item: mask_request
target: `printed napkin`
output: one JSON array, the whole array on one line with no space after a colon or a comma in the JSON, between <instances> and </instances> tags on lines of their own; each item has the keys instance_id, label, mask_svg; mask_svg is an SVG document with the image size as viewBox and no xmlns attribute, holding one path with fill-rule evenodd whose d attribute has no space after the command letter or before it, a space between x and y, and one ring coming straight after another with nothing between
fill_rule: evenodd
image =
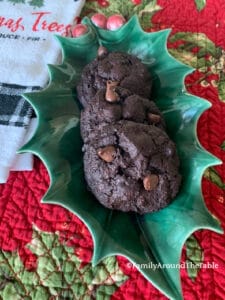
<instances>
[{"instance_id":1,"label":"printed napkin","mask_svg":"<svg viewBox=\"0 0 225 300\"><path fill-rule=\"evenodd\" d=\"M32 88L23 86L7 84L0 83L0 138L1 143L0 158L0 183L4 183L7 179L10 169L15 170L32 170L33 161L31 154L16 155L16 151L28 138L34 131L35 127L35 123L36 118L33 118L31 123L31 117L33 112L32 108L29 104L20 94L33 91L40 89L37 87ZM25 135L29 135L27 139Z\"/></svg>"},{"instance_id":2,"label":"printed napkin","mask_svg":"<svg viewBox=\"0 0 225 300\"><path fill-rule=\"evenodd\" d=\"M28 170L32 169L32 160L27 153L26 156L27 160L17 157L16 152L26 140L26 135L34 131L34 125L31 126L32 130L28 133L28 129L31 122L32 109L28 103L21 95L21 94L42 88L47 85L49 76L47 68L47 64L55 64L60 62L61 50L53 34L55 34L67 36L70 31L71 25L76 22L76 18L80 13L85 1L83 0L65 0L61 1L43 0L0 0L0 54L1 58L0 73L0 179L0 183L6 182L10 170Z\"/></svg>"}]
</instances>

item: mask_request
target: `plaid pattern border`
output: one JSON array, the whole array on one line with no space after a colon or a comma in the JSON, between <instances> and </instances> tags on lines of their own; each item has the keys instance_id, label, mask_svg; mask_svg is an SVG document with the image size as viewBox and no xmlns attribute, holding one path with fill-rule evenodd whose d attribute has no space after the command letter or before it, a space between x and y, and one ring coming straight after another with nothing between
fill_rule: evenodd
<instances>
[{"instance_id":1,"label":"plaid pattern border","mask_svg":"<svg viewBox=\"0 0 225 300\"><path fill-rule=\"evenodd\" d=\"M13 126L22 127L26 127L29 123L31 117L34 113L32 108L30 104L21 96L21 94L34 91L40 89L40 87L31 87L23 86L12 84L0 83L0 125Z\"/></svg>"}]
</instances>

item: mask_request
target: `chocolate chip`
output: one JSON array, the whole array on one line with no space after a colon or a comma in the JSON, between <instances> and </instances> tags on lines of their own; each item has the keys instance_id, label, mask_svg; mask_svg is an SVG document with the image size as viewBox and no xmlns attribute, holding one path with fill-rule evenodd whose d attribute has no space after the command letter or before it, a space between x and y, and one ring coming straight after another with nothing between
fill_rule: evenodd
<instances>
[{"instance_id":1,"label":"chocolate chip","mask_svg":"<svg viewBox=\"0 0 225 300\"><path fill-rule=\"evenodd\" d=\"M150 122L150 123L157 124L161 121L161 116L156 114L150 113L148 113L148 118Z\"/></svg>"},{"instance_id":2,"label":"chocolate chip","mask_svg":"<svg viewBox=\"0 0 225 300\"><path fill-rule=\"evenodd\" d=\"M154 174L149 174L151 175L147 175L143 180L143 184L146 191L150 191L156 188L159 182L159 178L158 176Z\"/></svg>"},{"instance_id":3,"label":"chocolate chip","mask_svg":"<svg viewBox=\"0 0 225 300\"><path fill-rule=\"evenodd\" d=\"M113 146L108 146L98 149L97 153L100 158L106 162L110 163L111 162L113 161L116 155L116 148Z\"/></svg>"},{"instance_id":4,"label":"chocolate chip","mask_svg":"<svg viewBox=\"0 0 225 300\"><path fill-rule=\"evenodd\" d=\"M106 49L104 46L99 46L97 54L98 58L101 58L105 57L108 53L107 47Z\"/></svg>"},{"instance_id":5,"label":"chocolate chip","mask_svg":"<svg viewBox=\"0 0 225 300\"><path fill-rule=\"evenodd\" d=\"M119 100L119 96L115 91L115 89L118 84L118 82L109 80L108 79L107 83L105 99L109 102L117 102Z\"/></svg>"}]
</instances>

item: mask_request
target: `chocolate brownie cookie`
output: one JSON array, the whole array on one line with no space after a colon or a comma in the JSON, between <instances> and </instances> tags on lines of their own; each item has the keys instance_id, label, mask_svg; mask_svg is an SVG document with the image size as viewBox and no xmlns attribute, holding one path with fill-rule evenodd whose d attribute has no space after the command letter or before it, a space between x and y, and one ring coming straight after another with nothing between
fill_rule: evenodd
<instances>
[{"instance_id":1,"label":"chocolate brownie cookie","mask_svg":"<svg viewBox=\"0 0 225 300\"><path fill-rule=\"evenodd\" d=\"M107 124L114 124L121 120L128 120L133 121L137 123L141 123L145 124L154 125L160 128L165 129L165 123L162 115L160 111L154 102L140 96L132 94L127 90L120 87L116 87L115 91L118 96L117 100L114 102L110 102L106 100L106 96L107 90L105 89L99 90L94 98L94 101L91 101L81 113L81 134L83 139L85 143L92 141L97 132L99 132L95 130Z\"/></svg>"},{"instance_id":2,"label":"chocolate brownie cookie","mask_svg":"<svg viewBox=\"0 0 225 300\"><path fill-rule=\"evenodd\" d=\"M132 55L126 53L118 52L113 52L109 53L105 52L99 54L99 56L85 67L82 73L80 82L78 83L77 90L79 100L84 108L87 104L87 103L93 100L98 90L106 87L107 80L116 81L120 87L128 89L132 94L136 94L149 99L152 85L152 79L147 69L143 63L136 57Z\"/></svg>"},{"instance_id":3,"label":"chocolate brownie cookie","mask_svg":"<svg viewBox=\"0 0 225 300\"><path fill-rule=\"evenodd\" d=\"M174 144L163 130L154 126L137 123L129 121L120 121L113 125L106 125L95 129L99 132L94 138L91 144L84 144L84 168L87 183L93 193L100 202L105 206L109 208L124 211L133 211L141 214L156 211L168 205L177 193L180 184L181 178L178 172L179 162Z\"/></svg>"}]
</instances>

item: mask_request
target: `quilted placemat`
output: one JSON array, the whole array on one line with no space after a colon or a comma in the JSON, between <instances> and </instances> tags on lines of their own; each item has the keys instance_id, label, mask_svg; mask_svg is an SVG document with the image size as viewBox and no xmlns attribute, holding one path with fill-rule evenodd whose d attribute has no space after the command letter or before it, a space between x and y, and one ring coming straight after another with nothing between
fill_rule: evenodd
<instances>
[{"instance_id":1,"label":"quilted placemat","mask_svg":"<svg viewBox=\"0 0 225 300\"><path fill-rule=\"evenodd\" d=\"M40 160L36 158L33 172L12 172L9 178L8 183L0 186L0 299L8 300L21 299L95 299L162 300L167 299L149 283L125 258L119 257L107 258L95 268L91 267L90 261L93 249L93 245L90 234L87 229L79 219L71 213L61 207L54 205L41 204L40 200L48 188L49 178L46 169ZM88 0L83 10L82 16L90 16L96 12L104 12L107 16L117 13L123 14L126 19L130 18L134 13L138 14L141 24L146 31L151 32L166 28L172 29L168 42L169 52L179 60L195 68L197 70L186 78L187 90L191 93L207 99L212 103L212 107L203 114L198 123L198 134L201 144L210 152L225 162L225 20L225 3L221 0L192 0L188 1L164 0L129 0L123 1L97 0ZM183 250L181 264L181 275L184 300L204 299L224 299L225 289L225 235L220 235L207 230L202 230L193 234L187 241ZM202 185L205 202L211 213L220 220L223 228L225 224L225 170L224 163L219 166L209 168L205 172Z\"/></svg>"}]
</instances>

